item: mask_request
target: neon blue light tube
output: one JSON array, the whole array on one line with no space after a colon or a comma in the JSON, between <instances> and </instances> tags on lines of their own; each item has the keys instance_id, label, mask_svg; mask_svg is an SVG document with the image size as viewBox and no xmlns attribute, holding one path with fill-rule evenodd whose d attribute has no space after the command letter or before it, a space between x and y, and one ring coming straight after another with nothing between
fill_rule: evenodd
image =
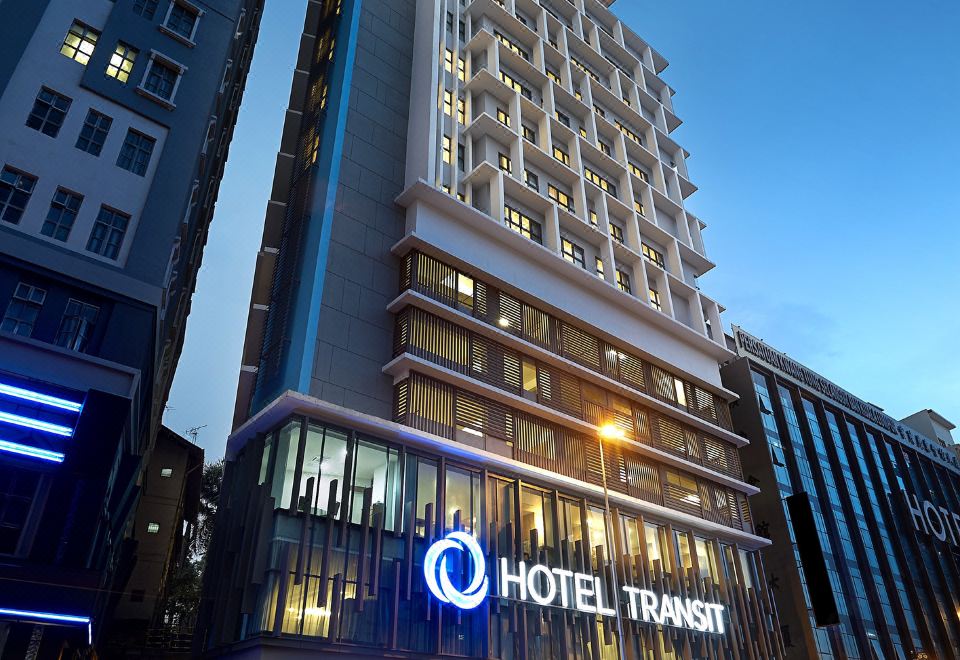
<instances>
[{"instance_id":1,"label":"neon blue light tube","mask_svg":"<svg viewBox=\"0 0 960 660\"><path fill-rule=\"evenodd\" d=\"M82 408L83 403L75 402L29 390L0 382L0 394L62 409L74 412L79 412Z\"/></svg>"},{"instance_id":2,"label":"neon blue light tube","mask_svg":"<svg viewBox=\"0 0 960 660\"><path fill-rule=\"evenodd\" d=\"M0 451L11 453L53 462L60 463L64 461L65 455L61 453L42 449L3 440L0 440Z\"/></svg>"},{"instance_id":3,"label":"neon blue light tube","mask_svg":"<svg viewBox=\"0 0 960 660\"><path fill-rule=\"evenodd\" d=\"M73 430L72 428L35 419L0 411L0 422L4 422L15 425L33 429L57 435L69 437L73 435Z\"/></svg>"},{"instance_id":4,"label":"neon blue light tube","mask_svg":"<svg viewBox=\"0 0 960 660\"><path fill-rule=\"evenodd\" d=\"M70 623L88 625L92 622L89 617L83 616L43 612L12 609L0 608L0 615L4 615L45 621L55 621L65 623Z\"/></svg>"}]
</instances>

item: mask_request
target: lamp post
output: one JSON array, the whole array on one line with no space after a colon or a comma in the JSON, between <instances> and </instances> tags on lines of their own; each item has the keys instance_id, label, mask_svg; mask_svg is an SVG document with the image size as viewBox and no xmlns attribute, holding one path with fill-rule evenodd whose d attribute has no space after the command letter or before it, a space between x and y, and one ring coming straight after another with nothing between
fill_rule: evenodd
<instances>
[{"instance_id":1,"label":"lamp post","mask_svg":"<svg viewBox=\"0 0 960 660\"><path fill-rule=\"evenodd\" d=\"M609 422L600 427L598 433L599 454L600 458L602 483L604 495L606 536L607 544L607 550L610 563L610 574L614 593L612 599L615 611L617 624L617 641L620 660L626 660L624 641L624 635L619 596L620 590L617 573L613 539L614 529L612 513L609 500L609 493L606 475L604 449L604 440L622 440L625 436L624 430Z\"/></svg>"}]
</instances>

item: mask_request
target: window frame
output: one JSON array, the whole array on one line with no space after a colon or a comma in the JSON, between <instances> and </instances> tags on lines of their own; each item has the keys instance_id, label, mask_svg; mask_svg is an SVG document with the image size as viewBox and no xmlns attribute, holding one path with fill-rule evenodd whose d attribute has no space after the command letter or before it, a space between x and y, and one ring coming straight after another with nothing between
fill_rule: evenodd
<instances>
[{"instance_id":1,"label":"window frame","mask_svg":"<svg viewBox=\"0 0 960 660\"><path fill-rule=\"evenodd\" d=\"M0 320L0 330L20 336L31 337L37 321L43 310L47 293L47 289L19 280ZM21 306L37 310L29 322L29 332L25 334L18 331L21 325L26 326L27 322L21 317L10 317L11 309L15 302L19 302ZM4 330L3 327L10 318L15 324L13 329ZM33 293L39 293L39 302L33 299ZM20 295L21 287L25 288L24 294Z\"/></svg>"},{"instance_id":2,"label":"window frame","mask_svg":"<svg viewBox=\"0 0 960 660\"><path fill-rule=\"evenodd\" d=\"M122 144L115 163L116 166L137 176L145 178L150 168L157 141L154 137L147 134L132 127L129 127ZM135 148L138 150L131 159L129 168L121 164L121 160L124 156L124 152L131 134L135 134L150 141L151 147L142 174L133 168L137 161L136 156L140 149L139 145Z\"/></svg>"},{"instance_id":3,"label":"window frame","mask_svg":"<svg viewBox=\"0 0 960 660\"><path fill-rule=\"evenodd\" d=\"M147 63L136 89L138 93L155 102L171 110L176 108L175 100L184 75L188 71L187 67L161 52L151 49ZM154 65L158 60L161 65L178 71L171 92L169 100L147 88L146 84Z\"/></svg>"},{"instance_id":4,"label":"window frame","mask_svg":"<svg viewBox=\"0 0 960 660\"><path fill-rule=\"evenodd\" d=\"M90 231L85 247L85 251L107 260L115 262L119 261L128 232L131 226L132 217L128 214L106 205L101 205ZM113 223L109 224L103 220L104 211L111 214L111 220L118 217L124 219L125 223L120 234L119 241L115 243L111 242L111 238L119 230ZM100 249L92 249L94 235L100 225L105 227L104 235L100 238L101 244ZM111 256L110 247L115 245L116 254Z\"/></svg>"},{"instance_id":5,"label":"window frame","mask_svg":"<svg viewBox=\"0 0 960 660\"><path fill-rule=\"evenodd\" d=\"M89 345L95 327L99 319L101 308L97 305L86 302L78 298L70 297L68 301L60 320L54 339L54 344L63 348L80 353L84 353ZM78 313L68 316L71 306L75 306ZM75 325L71 330L66 327L68 323L77 320ZM85 313L92 309L92 320L87 318Z\"/></svg>"},{"instance_id":6,"label":"window frame","mask_svg":"<svg viewBox=\"0 0 960 660\"><path fill-rule=\"evenodd\" d=\"M110 57L104 70L105 76L113 79L124 85L128 84L133 73L137 58L140 53L139 49L123 41L118 40L113 52ZM125 63L129 63L129 70L123 68ZM120 58L119 64L114 63L116 57ZM116 73L111 73L111 68L116 69ZM121 54L121 49L125 49Z\"/></svg>"},{"instance_id":7,"label":"window frame","mask_svg":"<svg viewBox=\"0 0 960 660\"><path fill-rule=\"evenodd\" d=\"M202 8L186 0L171 0L166 13L158 28L163 33L181 42L190 47L196 46L196 37L201 19L205 13ZM178 6L194 14L195 18L190 35L186 36L179 32L169 26L169 21L173 13L174 8Z\"/></svg>"},{"instance_id":8,"label":"window frame","mask_svg":"<svg viewBox=\"0 0 960 660\"><path fill-rule=\"evenodd\" d=\"M580 245L565 237L561 236L561 254L565 260L585 270L586 269L585 254L584 250Z\"/></svg>"},{"instance_id":9,"label":"window frame","mask_svg":"<svg viewBox=\"0 0 960 660\"><path fill-rule=\"evenodd\" d=\"M44 85L39 90L26 120L25 125L30 128L56 140L72 106L73 99L51 88ZM36 114L37 104L42 102L47 105L38 126L31 125L31 120L41 116ZM63 114L56 124L50 120L51 111ZM56 108L56 101L66 99L65 109ZM53 97L51 101L41 100L41 96L46 92ZM55 126L55 131L51 133L45 130L48 125Z\"/></svg>"},{"instance_id":10,"label":"window frame","mask_svg":"<svg viewBox=\"0 0 960 660\"><path fill-rule=\"evenodd\" d=\"M88 154L98 158L102 155L103 148L109 135L113 121L112 117L91 107L88 111L76 141L74 147ZM90 136L84 137L84 131L90 126L91 132ZM98 143L96 138L102 132L102 140ZM91 124L91 115L95 115L95 123ZM87 147L81 146L81 141L87 141ZM106 121L106 128L102 128L104 118ZM96 152L92 151L90 147L96 147Z\"/></svg>"},{"instance_id":11,"label":"window frame","mask_svg":"<svg viewBox=\"0 0 960 660\"><path fill-rule=\"evenodd\" d=\"M4 181L0 178L0 182L11 187L10 194L5 201L0 202L0 222L5 222L14 226L19 225L25 213L36 187L38 181L38 177L12 166L5 164L0 170L0 177L7 173L12 173L16 178L15 182L11 183ZM18 191L25 194L26 198L22 207L11 206L10 200ZM15 221L6 219L7 210L11 208L20 211ZM30 187L29 191L25 191L19 184L26 179L30 181Z\"/></svg>"},{"instance_id":12,"label":"window frame","mask_svg":"<svg viewBox=\"0 0 960 660\"><path fill-rule=\"evenodd\" d=\"M68 242L80 213L85 197L81 194L63 186L58 186L55 190L46 215L42 224L40 234L49 238L64 243ZM65 202L59 202L57 198L60 194L65 195L68 202L72 197L79 200L75 209L71 209ZM69 224L63 224L64 211L72 213L73 217ZM58 205L58 215L55 221L49 217L54 208ZM65 226L66 233L61 239L58 235ZM51 233L47 233L47 226L52 226Z\"/></svg>"},{"instance_id":13,"label":"window frame","mask_svg":"<svg viewBox=\"0 0 960 660\"><path fill-rule=\"evenodd\" d=\"M93 56L100 39L102 33L88 24L77 19L74 19L62 42L59 50L60 54L84 66L88 65ZM68 44L67 39L72 35L76 36L79 41L77 45ZM80 48L85 44L90 44L90 51L88 54ZM73 49L72 55L63 51L66 49ZM86 59L82 60L77 57L82 54ZM79 32L74 31L78 26L81 31ZM93 40L88 39L89 35L93 35Z\"/></svg>"}]
</instances>

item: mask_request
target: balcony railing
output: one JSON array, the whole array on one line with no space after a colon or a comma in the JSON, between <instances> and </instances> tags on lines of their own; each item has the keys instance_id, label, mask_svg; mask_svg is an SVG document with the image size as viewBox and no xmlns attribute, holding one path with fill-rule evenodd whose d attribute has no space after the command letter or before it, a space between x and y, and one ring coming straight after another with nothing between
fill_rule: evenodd
<instances>
[{"instance_id":1,"label":"balcony railing","mask_svg":"<svg viewBox=\"0 0 960 660\"><path fill-rule=\"evenodd\" d=\"M462 442L567 477L597 486L602 486L598 438L572 431L554 423L416 372L411 372L410 376L396 385L394 393L394 421L445 438ZM752 524L745 494L684 472L658 464L616 443L606 443L604 449L607 484L612 491L686 513L709 521L752 533Z\"/></svg>"},{"instance_id":2,"label":"balcony railing","mask_svg":"<svg viewBox=\"0 0 960 660\"><path fill-rule=\"evenodd\" d=\"M578 327L561 320L449 265L417 251L412 251L403 260L401 275L401 290L413 290L572 361L615 380L626 386L730 431L732 427L728 405L722 398L709 391L679 377L652 363L617 347Z\"/></svg>"},{"instance_id":3,"label":"balcony railing","mask_svg":"<svg viewBox=\"0 0 960 660\"><path fill-rule=\"evenodd\" d=\"M583 380L551 365L546 364L497 342L415 307L407 307L396 316L393 357L409 353L497 388L597 426L609 423L616 423L629 439L663 450L684 459L738 479L743 478L737 448L729 442L712 437L688 425Z\"/></svg>"}]
</instances>

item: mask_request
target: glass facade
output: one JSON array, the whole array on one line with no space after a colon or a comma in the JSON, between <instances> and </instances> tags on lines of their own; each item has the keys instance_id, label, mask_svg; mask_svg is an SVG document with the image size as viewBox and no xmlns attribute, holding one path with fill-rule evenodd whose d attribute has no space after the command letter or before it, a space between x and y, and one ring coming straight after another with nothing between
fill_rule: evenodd
<instances>
[{"instance_id":1,"label":"glass facade","mask_svg":"<svg viewBox=\"0 0 960 660\"><path fill-rule=\"evenodd\" d=\"M759 557L728 540L614 507L609 530L603 505L570 489L564 491L490 470L486 466L383 441L308 418L294 417L273 431L248 442L235 461L228 464L219 530L216 545L244 538L246 562L223 562L211 571L213 593L222 593L209 641L226 636L232 640L293 638L320 650L330 645L363 647L375 654L390 652L485 658L617 658L617 618L552 606L544 607L492 595L473 611L442 604L426 588L423 571L424 554L431 543L452 531L465 531L479 540L494 581L498 557L602 576L605 593L612 593L609 534L618 555L613 558L617 583L724 605L725 634L707 634L625 619L623 639L628 657L654 659L733 657L751 647L774 654L776 624L763 583ZM230 584L248 584L238 601ZM457 563L452 572L468 570ZM252 605L241 614L243 601Z\"/></svg>"},{"instance_id":2,"label":"glass facade","mask_svg":"<svg viewBox=\"0 0 960 660\"><path fill-rule=\"evenodd\" d=\"M947 534L945 542L917 530L904 497L909 494L950 511L960 511L959 474L901 442L896 436L759 363L740 360L724 368L724 382L757 406L740 405L734 412L735 425L762 430L762 437L750 437L752 444L741 453L745 474L757 475L762 494L751 500L757 527L775 541L763 553L783 629L787 658L912 659L925 652L936 658L960 657L960 601L958 589L960 551ZM799 496L809 503L814 529L806 530L792 515L791 500ZM824 606L824 593L835 612ZM755 410L759 410L759 421L751 422Z\"/></svg>"}]
</instances>

